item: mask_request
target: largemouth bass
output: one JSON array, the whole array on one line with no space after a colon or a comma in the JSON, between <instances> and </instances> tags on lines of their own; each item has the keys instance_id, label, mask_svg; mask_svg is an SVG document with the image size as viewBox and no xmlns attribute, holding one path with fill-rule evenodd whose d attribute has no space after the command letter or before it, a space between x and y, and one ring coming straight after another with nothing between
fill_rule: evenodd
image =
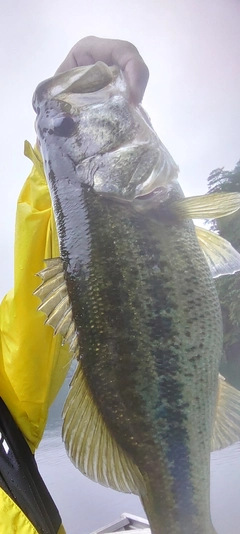
<instances>
[{"instance_id":1,"label":"largemouth bass","mask_svg":"<svg viewBox=\"0 0 240 534\"><path fill-rule=\"evenodd\" d=\"M226 241L202 228L196 232L192 218L216 217L233 212L240 207L239 194L211 195L185 199L177 179L178 167L154 131L145 112L129 103L127 85L119 68L99 63L93 66L74 69L41 83L34 92L33 105L37 114L36 129L55 216L61 257L46 260L47 267L39 273L43 281L35 293L43 302L38 308L47 314L47 321L61 335L79 362L64 409L63 438L70 458L83 473L97 482L121 491L136 493L140 496L153 534L216 534L211 521L209 493L210 479L209 469L211 448L225 446L239 439L239 394L217 375L222 351L222 319L213 277L240 270L240 256Z\"/></svg>"}]
</instances>

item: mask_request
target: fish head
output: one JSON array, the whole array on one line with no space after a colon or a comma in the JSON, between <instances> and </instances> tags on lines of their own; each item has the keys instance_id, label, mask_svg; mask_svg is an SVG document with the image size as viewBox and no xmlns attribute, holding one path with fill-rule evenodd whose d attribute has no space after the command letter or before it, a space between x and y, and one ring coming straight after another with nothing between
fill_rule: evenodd
<instances>
[{"instance_id":1,"label":"fish head","mask_svg":"<svg viewBox=\"0 0 240 534\"><path fill-rule=\"evenodd\" d=\"M33 96L33 106L37 114L36 129L45 167L46 174L55 166L65 169L64 174L74 171L80 183L92 187L97 194L124 202L130 202L137 211L146 210L167 200L177 181L178 168L171 156L154 131L147 115L141 106L135 106L130 102L128 86L121 70L115 66L108 66L100 61L91 66L74 68L70 71L62 73L39 84Z\"/></svg>"}]
</instances>

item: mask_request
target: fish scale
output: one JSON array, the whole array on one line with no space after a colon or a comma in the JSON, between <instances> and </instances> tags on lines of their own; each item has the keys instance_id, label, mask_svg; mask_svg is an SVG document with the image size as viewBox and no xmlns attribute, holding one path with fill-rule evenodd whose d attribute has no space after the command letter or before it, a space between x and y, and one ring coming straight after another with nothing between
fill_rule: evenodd
<instances>
[{"instance_id":1,"label":"fish scale","mask_svg":"<svg viewBox=\"0 0 240 534\"><path fill-rule=\"evenodd\" d=\"M197 385L206 382L210 358L220 354L221 340L221 321L217 296L213 299L214 286L197 242L194 262L192 255L195 237L193 228L187 230L191 237L191 249L183 236L182 228L176 229L155 220L151 213L143 218L123 206L112 206L85 188L83 201L89 245L87 266L89 285L83 270L83 283L79 283L80 275L78 270L76 284L72 283L76 273L70 271L71 253L68 258L69 262L66 278L74 316L80 320L79 338L82 350L82 366L94 399L108 427L121 446L134 460L142 472L156 475L156 444L160 461L165 467L169 462L168 476L164 476L161 469L159 473L163 495L171 493L171 479L180 481L184 474L184 467L187 458L188 470L185 478L191 486L191 478L196 480L195 492L190 488L191 495L196 493L199 482L198 475L190 469L189 437L185 428L191 426L196 439L200 437L202 402L200 413L189 414L189 403L184 402L181 390L187 387L186 398L194 400L196 385L190 378L186 384L181 384L177 375L186 376L181 367L185 363L186 345L184 330L189 323L195 331L195 337L191 336L189 351L192 360L192 369L187 362L187 374L197 378ZM200 369L206 375L199 381L193 350L193 342L196 350L202 343L201 331L205 331L206 341L200 352L206 352L205 370L202 357ZM209 481L209 445L201 455L201 463L193 466L202 472L202 465L206 466L205 479ZM177 453L175 460L171 453L179 435L186 449L181 459ZM206 289L209 285L210 305L209 310L199 307L199 301L205 307ZM185 277L193 292L186 292L184 300L180 287L186 287ZM165 518L169 521L165 500L161 496ZM64 220L65 197L59 200ZM210 437L211 419L203 435ZM91 313L91 302L95 305L100 313ZM177 505L173 494L171 502L171 512ZM204 397L209 398L209 392L205 385ZM211 333L211 337L206 336L207 327ZM158 499L158 514L162 515ZM198 513L202 523L202 508ZM177 459L179 463L174 471L174 464ZM76 224L74 212L72 225ZM94 297L91 295L94 281ZM163 418L162 404L166 413ZM100 344L101 352L95 350ZM190 505L191 498L188 503L188 518ZM130 406L131 418L127 415ZM179 424L179 415L184 424ZM82 217L78 209L77 217ZM204 290L204 299L200 297ZM155 460L151 466L151 457ZM181 503L181 492L178 493Z\"/></svg>"},{"instance_id":2,"label":"fish scale","mask_svg":"<svg viewBox=\"0 0 240 534\"><path fill-rule=\"evenodd\" d=\"M204 310L204 321L199 319L203 309L199 305L200 301L205 308L206 288L207 281L211 297L214 290L211 278L205 275L205 267L201 277L192 276L192 280L188 280L188 285L194 288L196 301L193 294L185 302L179 292L182 277L180 247L186 269L186 256L179 245L179 234L174 231L177 247L173 239L171 228L157 227L159 238L153 259L153 232L142 234L147 221L137 224L136 215L131 222L131 231L126 231L122 221L119 225L115 206L112 211L114 224L108 223L107 230L109 240L109 226L113 234L113 240L119 251L113 259L105 250L105 227L98 213L99 228L91 229L91 235L103 252L96 252L96 258L106 258L104 271L108 284L101 284L105 289L102 298L104 311L110 306L111 324L115 313L119 325L112 328L110 350L105 354L84 352L82 365L94 398L111 432L122 447L134 460L142 472L151 478L151 473L156 476L156 449L157 443L159 459L164 465L169 464L168 477L160 469L161 494L166 495L165 479L170 478L168 485L172 488L171 480L175 481L177 499L172 489L171 516L173 507L181 509L175 514L189 517L191 505L201 526L209 495L200 495L202 504L200 509L196 493L202 479L202 471L205 471L205 486L209 485L209 444L202 443L202 450L198 445L199 464L191 466L190 439L200 441L202 425L202 436L211 435L211 401L207 385L209 362L221 353L221 323L217 296L208 310ZM123 329L123 342L119 322L119 307L128 309L129 303L125 301L126 295L133 303L134 297L128 297L137 273L135 260L137 256L146 260L140 268L139 278L143 280L143 291L137 286L136 296L150 308L143 311L136 301L135 310L141 317L135 330L129 313ZM186 308L193 327L196 331L194 341L192 336L188 352L192 359L191 368L188 359L186 383L180 384L178 375L183 373L186 354L186 344L180 318L184 313L184 321L188 323ZM201 383L205 391L199 390L199 396L209 398L207 426L204 407L201 402L201 409L189 414L189 402L185 401L181 390L188 389L184 396L193 403ZM164 297L164 279L160 260L157 271L151 272L148 265L151 256L154 262L163 255L167 282L167 290ZM145 344L137 350L132 341L133 332L142 332L149 323ZM199 528L184 524L183 530L176 531L200 534L210 531L210 517L207 525ZM178 298L170 296L169 285L174 292L173 280L170 274L175 260L178 260L180 272L174 269L174 276ZM163 503L164 517L169 521L165 499L158 494L158 516L162 516L159 501ZM201 360L201 365L197 367L199 344L206 353L205 363ZM168 254L166 258L164 249L170 238L175 255ZM211 335L202 346L202 331L206 331L207 323ZM188 498L182 498L183 481L189 485ZM123 280L115 280L113 269L119 269ZM124 279L129 281L127 291L122 287ZM103 320L108 331L108 322L106 313ZM190 253L190 273L193 269L192 258ZM115 392L121 390L121 401ZM171 525L169 532L174 533L175 526ZM201 258L201 250L196 258L197 263ZM131 420L126 414L130 406ZM124 245L127 235L128 251ZM118 267L116 257L122 259ZM205 374L199 381L198 373ZM198 296L204 291L205 299ZM116 295L118 287L122 296ZM96 261L93 269L99 269ZM219 365L216 360L215 374ZM142 241L146 250L142 252ZM186 500L187 509L182 506ZM149 240L148 251L145 243ZM181 443L176 450L178 439ZM149 428L149 418L153 425ZM149 374L152 367L152 380ZM181 524L182 520L178 518L177 523ZM90 205L94 212L93 201ZM143 385L145 375L147 383ZM153 422L157 420L157 429ZM191 426L190 436L187 430ZM149 435L153 436L152 444ZM192 381L195 376L197 383Z\"/></svg>"},{"instance_id":3,"label":"fish scale","mask_svg":"<svg viewBox=\"0 0 240 534\"><path fill-rule=\"evenodd\" d=\"M240 205L239 194L212 195L185 198L177 181L178 167L156 134L142 109L129 103L127 85L119 68L98 63L93 66L78 68L45 81L35 91L33 102L37 115L36 126L44 168L50 191L59 241L60 258L46 259L46 268L38 274L43 282L35 292L42 302L38 308L47 315L46 323L68 343L78 363L63 411L63 437L68 454L75 465L92 480L121 491L137 493L143 503L153 534L216 534L210 517L210 449L229 445L240 438L240 395L217 374L222 351L222 326L220 308L213 277L240 271L240 256L229 243L206 229L195 228L191 219L207 217L219 217L236 211ZM41 156L26 144L25 150L35 164L41 165Z\"/></svg>"}]
</instances>

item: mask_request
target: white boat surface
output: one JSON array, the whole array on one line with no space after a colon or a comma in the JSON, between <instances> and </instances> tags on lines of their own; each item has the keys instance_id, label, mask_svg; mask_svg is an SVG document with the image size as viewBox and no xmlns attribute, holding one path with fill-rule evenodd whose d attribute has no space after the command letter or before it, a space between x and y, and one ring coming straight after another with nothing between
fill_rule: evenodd
<instances>
[{"instance_id":1,"label":"white boat surface","mask_svg":"<svg viewBox=\"0 0 240 534\"><path fill-rule=\"evenodd\" d=\"M90 534L112 534L117 532L130 531L134 530L134 534L151 534L148 521L145 519L135 515L127 513L122 513L119 519L94 531Z\"/></svg>"}]
</instances>

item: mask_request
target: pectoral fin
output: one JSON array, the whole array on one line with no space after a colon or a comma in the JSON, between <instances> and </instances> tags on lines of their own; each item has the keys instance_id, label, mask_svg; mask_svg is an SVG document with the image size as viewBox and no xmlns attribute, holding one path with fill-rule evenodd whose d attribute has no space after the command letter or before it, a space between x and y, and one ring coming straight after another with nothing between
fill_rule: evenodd
<instances>
[{"instance_id":1,"label":"pectoral fin","mask_svg":"<svg viewBox=\"0 0 240 534\"><path fill-rule=\"evenodd\" d=\"M240 208L240 193L213 193L204 195L190 197L181 199L174 202L170 205L170 209L180 218L185 219L211 219L220 218L232 214Z\"/></svg>"},{"instance_id":2,"label":"pectoral fin","mask_svg":"<svg viewBox=\"0 0 240 534\"><path fill-rule=\"evenodd\" d=\"M144 494L144 482L141 473L128 455L124 452L111 435L94 401L90 391L80 363L73 378L70 390L63 411L63 439L69 456L72 461L80 471L91 479L103 485L114 489L123 492L139 494Z\"/></svg>"},{"instance_id":3,"label":"pectoral fin","mask_svg":"<svg viewBox=\"0 0 240 534\"><path fill-rule=\"evenodd\" d=\"M64 276L62 260L58 258L45 260L47 267L38 273L38 275L43 281L41 285L34 291L34 295L40 298L41 302L37 310L44 312L47 316L45 323L53 327L55 334L61 334L63 337L63 343L69 343L70 347L69 348L75 358L79 358L79 348L77 332L73 318L71 305L69 299L66 283Z\"/></svg>"},{"instance_id":4,"label":"pectoral fin","mask_svg":"<svg viewBox=\"0 0 240 534\"><path fill-rule=\"evenodd\" d=\"M219 374L219 383L216 410L215 424L214 425L212 440L212 450L220 449L228 446L240 440L240 392L226 382L224 378Z\"/></svg>"},{"instance_id":5,"label":"pectoral fin","mask_svg":"<svg viewBox=\"0 0 240 534\"><path fill-rule=\"evenodd\" d=\"M198 240L206 259L212 274L214 278L224 275L228 275L233 274L238 271L240 271L240 255L232 246L229 242L215 233L200 227L195 227Z\"/></svg>"}]
</instances>

